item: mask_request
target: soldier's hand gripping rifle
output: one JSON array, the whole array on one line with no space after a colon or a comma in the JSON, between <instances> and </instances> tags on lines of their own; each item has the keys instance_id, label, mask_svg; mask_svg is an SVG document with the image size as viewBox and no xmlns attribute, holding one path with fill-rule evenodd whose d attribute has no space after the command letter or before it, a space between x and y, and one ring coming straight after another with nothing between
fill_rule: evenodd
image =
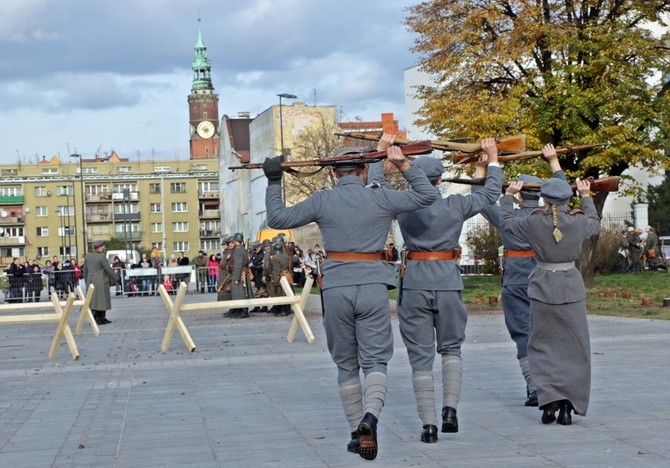
<instances>
[{"instance_id":1,"label":"soldier's hand gripping rifle","mask_svg":"<svg viewBox=\"0 0 670 468\"><path fill-rule=\"evenodd\" d=\"M316 166L320 167L331 166L338 164L345 163L359 164L364 163L371 163L386 159L387 155L386 151L361 151L363 152L337 156L306 160L282 161L281 164L282 169L287 170L302 167L312 167ZM427 154L432 152L431 142L426 140L414 142L400 147L403 155L408 156ZM238 166L232 166L228 168L233 171L240 169L263 169L263 163L248 163Z\"/></svg>"},{"instance_id":2,"label":"soldier's hand gripping rifle","mask_svg":"<svg viewBox=\"0 0 670 468\"><path fill-rule=\"evenodd\" d=\"M590 190L594 192L617 192L619 187L619 176L610 176L600 179L594 179L590 177L587 179L590 183ZM443 180L444 182L448 182L468 185L479 186L485 185L485 178L461 179L463 178L448 178ZM528 183L523 185L522 191L540 191L541 184L535 183ZM503 185L503 193L509 185L508 183ZM570 185L573 190L577 189L574 183Z\"/></svg>"},{"instance_id":3,"label":"soldier's hand gripping rifle","mask_svg":"<svg viewBox=\"0 0 670 468\"><path fill-rule=\"evenodd\" d=\"M543 154L541 150L534 150L532 151L524 151L509 155L500 155L498 158L499 162L507 162L534 158L542 156ZM603 143L596 144L592 144L576 146L569 145L567 146L556 148L556 153L559 154L584 151L598 147L607 146ZM478 161L477 155L464 152L460 152L453 156L453 164L464 164L476 162Z\"/></svg>"},{"instance_id":4,"label":"soldier's hand gripping rifle","mask_svg":"<svg viewBox=\"0 0 670 468\"><path fill-rule=\"evenodd\" d=\"M480 142L474 143L468 143L456 140L433 140L429 142L434 150L449 151L454 151L469 154L481 152L481 146ZM522 134L514 136L501 138L497 142L497 148L500 154L513 154L526 151L526 136ZM380 136L368 133L361 133L353 132L351 133L335 133L336 135L349 138L373 141L378 141ZM404 145L413 143L409 140L396 137L394 140L396 144Z\"/></svg>"}]
</instances>

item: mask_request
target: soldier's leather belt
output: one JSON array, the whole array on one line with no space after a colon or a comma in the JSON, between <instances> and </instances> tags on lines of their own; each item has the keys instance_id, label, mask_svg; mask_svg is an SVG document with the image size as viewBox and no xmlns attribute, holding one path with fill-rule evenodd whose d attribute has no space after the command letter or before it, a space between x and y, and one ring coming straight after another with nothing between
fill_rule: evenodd
<instances>
[{"instance_id":1,"label":"soldier's leather belt","mask_svg":"<svg viewBox=\"0 0 670 468\"><path fill-rule=\"evenodd\" d=\"M327 254L326 260L345 261L380 261L385 260L383 252L366 253L358 252L338 252L328 251Z\"/></svg>"},{"instance_id":2,"label":"soldier's leather belt","mask_svg":"<svg viewBox=\"0 0 670 468\"><path fill-rule=\"evenodd\" d=\"M428 252L421 251L409 251L407 254L407 259L410 260L429 260L427 261L434 260L453 260L458 258L459 252L457 251Z\"/></svg>"},{"instance_id":3,"label":"soldier's leather belt","mask_svg":"<svg viewBox=\"0 0 670 468\"><path fill-rule=\"evenodd\" d=\"M532 250L520 250L504 249L503 254L504 257L535 257L535 252Z\"/></svg>"}]
</instances>

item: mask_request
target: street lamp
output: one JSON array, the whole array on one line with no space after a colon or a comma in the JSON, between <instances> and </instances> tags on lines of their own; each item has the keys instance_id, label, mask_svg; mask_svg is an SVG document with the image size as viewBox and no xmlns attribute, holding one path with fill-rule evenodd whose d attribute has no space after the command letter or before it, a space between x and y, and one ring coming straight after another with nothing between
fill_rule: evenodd
<instances>
[{"instance_id":1,"label":"street lamp","mask_svg":"<svg viewBox=\"0 0 670 468\"><path fill-rule=\"evenodd\" d=\"M80 177L81 199L82 226L82 249L80 254L77 245L78 255L80 258L86 254L87 238L86 228L85 197L84 189L83 170L83 158L81 154L74 153L70 155L70 157L79 158ZM75 225L76 223L76 214L75 216Z\"/></svg>"},{"instance_id":2,"label":"street lamp","mask_svg":"<svg viewBox=\"0 0 670 468\"><path fill-rule=\"evenodd\" d=\"M284 156L284 150L283 127L282 104L282 98L289 99L297 99L296 95L286 93L276 94L279 98L280 123L280 135L281 149L281 153L282 159Z\"/></svg>"}]
</instances>

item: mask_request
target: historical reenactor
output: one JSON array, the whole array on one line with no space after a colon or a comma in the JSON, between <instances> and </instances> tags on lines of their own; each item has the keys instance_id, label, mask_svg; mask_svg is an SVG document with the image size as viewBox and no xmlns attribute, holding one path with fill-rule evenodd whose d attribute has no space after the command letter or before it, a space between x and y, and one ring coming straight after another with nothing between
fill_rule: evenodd
<instances>
[{"instance_id":1,"label":"historical reenactor","mask_svg":"<svg viewBox=\"0 0 670 468\"><path fill-rule=\"evenodd\" d=\"M231 292L232 255L232 251L234 246L231 236L223 240L222 244L223 250L219 267L219 277L217 287L217 301L224 301L232 299ZM230 316L231 311L224 313L224 317Z\"/></svg>"},{"instance_id":2,"label":"historical reenactor","mask_svg":"<svg viewBox=\"0 0 670 468\"><path fill-rule=\"evenodd\" d=\"M488 158L488 174L483 190L467 195L454 194L442 199L438 186L442 183L443 164L440 159L425 156L415 159L414 165L426 173L437 199L430 206L398 215L398 223L408 251L402 285L402 299L398 309L400 332L406 346L412 371L412 380L419 416L423 425L421 440L427 443L437 442L437 419L435 405L433 366L436 350L441 356L443 405L442 410L442 432L458 432L457 406L460 398L462 378L461 346L465 338L467 311L461 295L463 283L459 267L456 262L459 257L458 242L464 222L498 199L501 192L503 175L498 163L496 143L492 137L482 140L482 147ZM384 184L382 162L371 165L370 176ZM394 135L384 134L376 149L382 151L393 143Z\"/></svg>"},{"instance_id":3,"label":"historical reenactor","mask_svg":"<svg viewBox=\"0 0 670 468\"><path fill-rule=\"evenodd\" d=\"M509 333L517 348L517 357L526 385L526 397L525 406L537 406L537 392L530 373L527 354L530 320L530 300L528 296L529 277L536 265L535 253L527 242L502 229L500 219L500 206L495 204L485 208L482 212L483 216L500 231L503 247L503 256L502 263L503 273L501 297L505 323ZM528 216L539 207L539 192L521 190L516 195L515 202L519 209L514 209L514 217L519 218L524 218ZM557 154L552 144L547 144L542 149L543 157L549 162L553 178L565 179L565 174L561 169ZM525 183L542 183L542 179L534 176L524 174L519 176L519 180ZM475 173L475 177L482 177L485 170L478 164ZM478 187L473 187L473 192L481 189Z\"/></svg>"},{"instance_id":4,"label":"historical reenactor","mask_svg":"<svg viewBox=\"0 0 670 468\"><path fill-rule=\"evenodd\" d=\"M286 295L280 283L281 278L287 276L290 266L290 260L285 250L285 245L283 241L277 240L272 245L272 252L269 259L267 272L269 281L268 290L270 297L281 297ZM272 313L276 316L288 316L291 312L290 305L277 305L273 306Z\"/></svg>"},{"instance_id":5,"label":"historical reenactor","mask_svg":"<svg viewBox=\"0 0 670 468\"><path fill-rule=\"evenodd\" d=\"M265 287L263 280L263 260L265 255L263 243L255 242L252 244L253 250L250 255L249 264L249 268L253 276L253 281L254 289L253 298L258 298L262 297L262 291ZM267 311L267 307L256 307L249 312L258 312ZM265 298L267 294L265 291Z\"/></svg>"},{"instance_id":6,"label":"historical reenactor","mask_svg":"<svg viewBox=\"0 0 670 468\"><path fill-rule=\"evenodd\" d=\"M238 232L232 236L232 249L230 253L230 260L228 264L228 271L230 278L230 299L235 300L245 299L249 298L246 291L246 275L249 260L247 250L243 244L244 240L243 234ZM241 319L249 317L248 308L236 308L223 315L227 317L237 318Z\"/></svg>"},{"instance_id":7,"label":"historical reenactor","mask_svg":"<svg viewBox=\"0 0 670 468\"><path fill-rule=\"evenodd\" d=\"M577 180L577 189L582 198L582 210L567 211L567 205L573 192L568 183L558 178L552 178L542 183L540 192L546 207L534 210L529 217L519 218L514 217L513 196L523 188L523 182L517 181L509 185L500 201L502 229L527 242L536 254L537 265L530 277L528 292L530 299L530 332L528 355L531 375L537 388L539 406L543 413L541 419L544 425L555 421L566 426L572 423L571 410L585 417L589 402L591 374L589 333L587 320L584 282L574 262L580 255L584 241L600 233L600 222L590 192L590 182ZM559 415L557 420L555 413L558 409Z\"/></svg>"},{"instance_id":8,"label":"historical reenactor","mask_svg":"<svg viewBox=\"0 0 670 468\"><path fill-rule=\"evenodd\" d=\"M657 271L662 262L662 256L660 248L659 239L653 227L649 226L646 228L647 236L645 243L644 251L648 266L651 271Z\"/></svg>"},{"instance_id":9,"label":"historical reenactor","mask_svg":"<svg viewBox=\"0 0 670 468\"><path fill-rule=\"evenodd\" d=\"M196 280L197 278L196 289L202 293L206 292L208 271L207 264L208 260L206 252L200 250L197 255L193 260L193 264L196 269Z\"/></svg>"},{"instance_id":10,"label":"historical reenactor","mask_svg":"<svg viewBox=\"0 0 670 468\"><path fill-rule=\"evenodd\" d=\"M102 325L112 322L106 318L106 311L111 309L110 286L117 284L117 275L110 265L105 253L105 246L104 241L100 240L93 241L93 252L88 253L85 257L83 267L84 277L87 285L93 285L95 289L89 306L92 311L97 324Z\"/></svg>"},{"instance_id":11,"label":"historical reenactor","mask_svg":"<svg viewBox=\"0 0 670 468\"><path fill-rule=\"evenodd\" d=\"M628 234L628 240L629 246L628 248L631 262L629 268L629 272L637 273L641 273L641 268L642 248L644 244L640 236L641 232L641 228L634 229L630 226Z\"/></svg>"},{"instance_id":12,"label":"historical reenactor","mask_svg":"<svg viewBox=\"0 0 670 468\"><path fill-rule=\"evenodd\" d=\"M352 431L352 438L347 447L349 451L359 453L364 459L374 459L377 454L377 422L387 394L387 364L393 353L393 335L391 325L388 291L395 283L395 270L392 264L383 261L383 249L393 218L400 213L416 210L435 201L437 194L423 172L413 167L396 145L387 149L387 157L400 171L412 187L413 191L397 191L375 185L366 187L367 165L353 161L339 162L332 171L337 183L334 188L313 193L305 200L291 207L285 207L282 198L280 158L268 158L264 163L264 172L268 179L266 198L268 225L274 228L292 228L315 222L319 227L329 254L324 263L323 285L324 323L329 351L338 369L338 383L341 401ZM341 148L335 155L358 154L358 148ZM360 376L361 369L364 376L362 386Z\"/></svg>"}]
</instances>

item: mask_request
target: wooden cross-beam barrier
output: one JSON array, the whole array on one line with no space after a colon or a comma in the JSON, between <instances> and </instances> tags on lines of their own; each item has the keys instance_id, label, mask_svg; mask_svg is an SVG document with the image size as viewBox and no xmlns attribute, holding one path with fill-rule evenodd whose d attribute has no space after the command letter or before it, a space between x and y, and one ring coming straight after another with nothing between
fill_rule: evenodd
<instances>
[{"instance_id":1,"label":"wooden cross-beam barrier","mask_svg":"<svg viewBox=\"0 0 670 468\"><path fill-rule=\"evenodd\" d=\"M85 321L86 319L89 323L95 336L99 335L100 331L90 308L90 303L92 298L93 292L95 289L94 285L90 284L87 289L87 293L85 294L80 286L76 286L76 293L79 301L75 301L75 306L79 305L79 302L82 301L81 308L75 331L76 335L80 335Z\"/></svg>"},{"instance_id":2,"label":"wooden cross-beam barrier","mask_svg":"<svg viewBox=\"0 0 670 468\"><path fill-rule=\"evenodd\" d=\"M187 287L186 283L181 282L173 302L168 293L162 285L158 286L158 291L169 314L168 322L161 345L161 351L165 353L167 351L175 329L179 332L187 348L192 352L197 348L182 319L181 314L216 309L227 309L257 307L280 305L290 305L294 313L286 340L292 343L295 339L298 327L302 329L309 344L313 343L315 339L303 312L313 283L313 278L308 275L301 296L296 296L285 278L281 277L281 285L286 296L276 297L190 303L184 303Z\"/></svg>"},{"instance_id":3,"label":"wooden cross-beam barrier","mask_svg":"<svg viewBox=\"0 0 670 468\"><path fill-rule=\"evenodd\" d=\"M56 329L49 352L49 359L55 359L60 342L64 337L74 360L79 360L79 352L69 324L69 317L74 306L82 306L80 317L82 323L88 309L93 292L95 288L90 284L86 295L79 289L82 299L77 301L74 293L70 293L66 301L61 302L57 294L52 293L50 302L17 303L0 305L0 325L5 324L57 323ZM30 312L42 309L53 309L53 313L32 313L18 314L15 312L24 311ZM11 312L11 315L4 312Z\"/></svg>"}]
</instances>

